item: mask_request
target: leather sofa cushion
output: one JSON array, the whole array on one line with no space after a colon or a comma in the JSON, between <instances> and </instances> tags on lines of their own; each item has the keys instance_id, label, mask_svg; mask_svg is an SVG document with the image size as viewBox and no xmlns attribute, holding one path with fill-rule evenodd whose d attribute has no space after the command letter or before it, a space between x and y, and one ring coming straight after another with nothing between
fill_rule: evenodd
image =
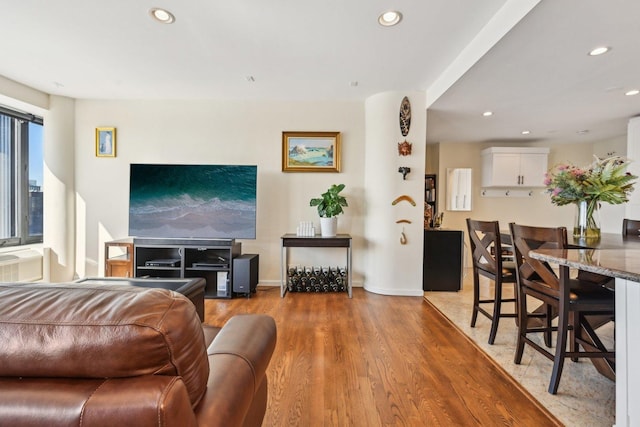
<instances>
[{"instance_id":1,"label":"leather sofa cushion","mask_svg":"<svg viewBox=\"0 0 640 427\"><path fill-rule=\"evenodd\" d=\"M181 376L186 386L192 407L197 404L206 390L209 367L202 326L192 303L183 295L163 289L149 289L116 285L46 284L0 284L0 377L124 378L145 375Z\"/></svg>"},{"instance_id":2,"label":"leather sofa cushion","mask_svg":"<svg viewBox=\"0 0 640 427\"><path fill-rule=\"evenodd\" d=\"M0 425L4 426L39 427L43 426L52 427L85 426L97 427L128 426L167 426L196 427L197 423L185 386L180 377L152 375L130 378L104 379L16 378L0 378Z\"/></svg>"}]
</instances>

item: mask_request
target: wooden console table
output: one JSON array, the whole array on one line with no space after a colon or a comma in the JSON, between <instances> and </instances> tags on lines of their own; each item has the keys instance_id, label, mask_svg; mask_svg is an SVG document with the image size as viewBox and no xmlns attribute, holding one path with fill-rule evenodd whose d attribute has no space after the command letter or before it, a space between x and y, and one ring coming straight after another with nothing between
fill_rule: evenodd
<instances>
[{"instance_id":1,"label":"wooden console table","mask_svg":"<svg viewBox=\"0 0 640 427\"><path fill-rule=\"evenodd\" d=\"M288 260L288 248L293 247L306 247L311 248L315 247L330 248L346 248L347 258L347 287L348 297L352 299L352 280L351 257L351 245L352 239L349 234L338 234L334 237L324 237L317 235L312 237L306 236L298 236L289 232L281 237L281 297L284 297L287 290L286 283Z\"/></svg>"}]
</instances>

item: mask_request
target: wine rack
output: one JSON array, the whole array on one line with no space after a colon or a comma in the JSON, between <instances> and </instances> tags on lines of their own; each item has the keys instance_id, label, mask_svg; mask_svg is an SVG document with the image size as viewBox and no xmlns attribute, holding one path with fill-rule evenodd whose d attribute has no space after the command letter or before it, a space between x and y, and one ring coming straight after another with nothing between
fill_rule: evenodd
<instances>
[{"instance_id":1,"label":"wine rack","mask_svg":"<svg viewBox=\"0 0 640 427\"><path fill-rule=\"evenodd\" d=\"M290 233L281 236L281 279L280 283L281 297L284 297L287 291L294 292L318 292L325 293L346 291L347 297L352 298L352 278L351 249L352 237L347 234L338 234L333 237L325 237L317 235L311 236L300 236ZM346 267L302 267L304 261L298 265L299 261L289 262L289 250L293 248L341 248L346 250ZM311 277L315 278L312 285ZM303 286L303 277L305 278Z\"/></svg>"},{"instance_id":2,"label":"wine rack","mask_svg":"<svg viewBox=\"0 0 640 427\"><path fill-rule=\"evenodd\" d=\"M346 267L325 267L315 266L311 267L303 266L289 266L287 270L287 292L327 293L334 292L344 292L347 290L348 278L348 273Z\"/></svg>"}]
</instances>

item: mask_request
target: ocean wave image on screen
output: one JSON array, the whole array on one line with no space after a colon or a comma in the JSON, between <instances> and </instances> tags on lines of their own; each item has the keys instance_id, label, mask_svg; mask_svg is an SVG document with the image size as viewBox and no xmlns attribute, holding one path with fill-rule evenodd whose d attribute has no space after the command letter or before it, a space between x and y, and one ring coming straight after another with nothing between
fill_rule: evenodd
<instances>
[{"instance_id":1,"label":"ocean wave image on screen","mask_svg":"<svg viewBox=\"0 0 640 427\"><path fill-rule=\"evenodd\" d=\"M129 231L130 236L143 237L186 238L239 238L254 239L256 232L256 198L257 170L256 166L232 165L152 165L132 164L130 180Z\"/></svg>"}]
</instances>

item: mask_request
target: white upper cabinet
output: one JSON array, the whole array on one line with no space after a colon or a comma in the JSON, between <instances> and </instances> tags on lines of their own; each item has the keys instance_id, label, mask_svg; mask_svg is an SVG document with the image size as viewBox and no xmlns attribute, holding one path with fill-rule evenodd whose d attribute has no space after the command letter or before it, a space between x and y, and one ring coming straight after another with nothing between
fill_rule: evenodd
<instances>
[{"instance_id":1,"label":"white upper cabinet","mask_svg":"<svg viewBox=\"0 0 640 427\"><path fill-rule=\"evenodd\" d=\"M547 171L549 148L519 147L491 147L482 151L482 187L544 187L544 176Z\"/></svg>"}]
</instances>

